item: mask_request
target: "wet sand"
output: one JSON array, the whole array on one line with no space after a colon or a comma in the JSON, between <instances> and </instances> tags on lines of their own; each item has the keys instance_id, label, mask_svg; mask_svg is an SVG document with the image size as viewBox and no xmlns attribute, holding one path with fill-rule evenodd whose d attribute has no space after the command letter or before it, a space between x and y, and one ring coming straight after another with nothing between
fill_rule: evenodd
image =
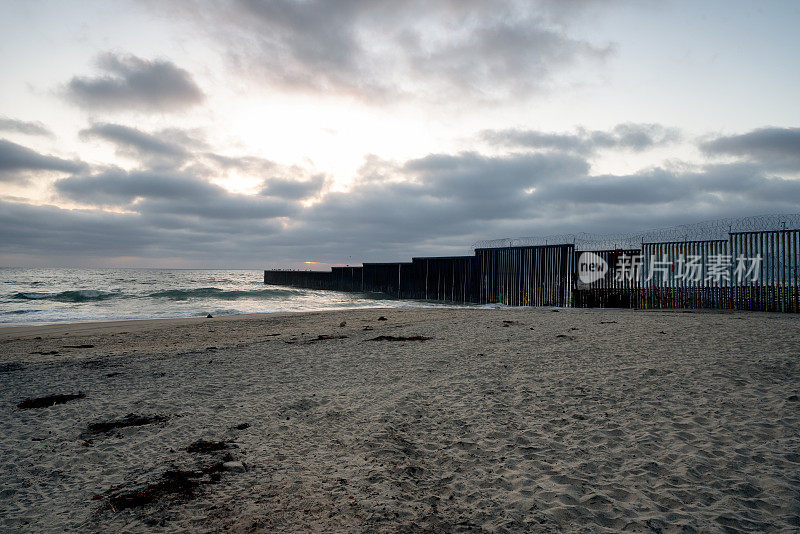
<instances>
[{"instance_id":1,"label":"wet sand","mask_svg":"<svg viewBox=\"0 0 800 534\"><path fill-rule=\"evenodd\" d=\"M800 316L754 313L694 313L618 310L375 309L333 312L0 328L0 530L173 531L177 530L414 532L429 531L632 531L636 532L797 531L800 525ZM17 407L47 395L76 395L32 403ZM390 341L421 336L428 340Z\"/></svg>"}]
</instances>

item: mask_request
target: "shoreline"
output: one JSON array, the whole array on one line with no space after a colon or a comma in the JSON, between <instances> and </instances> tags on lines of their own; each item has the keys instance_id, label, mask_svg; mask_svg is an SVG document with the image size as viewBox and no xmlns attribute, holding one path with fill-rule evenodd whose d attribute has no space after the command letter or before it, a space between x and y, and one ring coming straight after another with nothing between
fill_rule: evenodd
<instances>
[{"instance_id":1,"label":"shoreline","mask_svg":"<svg viewBox=\"0 0 800 534\"><path fill-rule=\"evenodd\" d=\"M454 303L439 301L430 301L411 299L389 299L388 300L398 305L388 306L384 304L344 307L322 307L314 309L259 311L248 311L236 313L216 313L213 318L254 316L261 315L271 315L293 313L318 313L357 310L382 309L493 309L497 306L503 306L494 304ZM172 316L155 316L62 320L21 322L0 322L0 333L9 328L20 328L80 324L88 324L133 321L148 321L206 319L205 315L176 315ZM350 295L346 292L335 292L344 295ZM527 309L531 307L521 307Z\"/></svg>"},{"instance_id":2,"label":"shoreline","mask_svg":"<svg viewBox=\"0 0 800 534\"><path fill-rule=\"evenodd\" d=\"M167 327L183 327L187 326L241 321L247 323L281 317L294 316L310 316L322 314L330 314L377 311L390 313L395 311L412 310L502 310L506 308L486 308L478 306L445 305L428 307L420 306L398 307L362 307L315 310L244 313L225 315L218 315L208 318L203 316L181 317L167 317L99 320L87 321L68 321L37 324L36 323L0 325L0 342L11 339L20 339L46 335L55 336L72 334L89 335L111 334L125 332L155 330ZM549 310L553 308L534 308L516 307L515 310Z\"/></svg>"},{"instance_id":3,"label":"shoreline","mask_svg":"<svg viewBox=\"0 0 800 534\"><path fill-rule=\"evenodd\" d=\"M566 530L791 530L799 527L800 365L800 317L789 314L581 309L468 309L372 308L351 310L47 325L0 335L0 437L0 480L4 486L0 530L319 531L389 532L423 530L555 531Z\"/></svg>"},{"instance_id":4,"label":"shoreline","mask_svg":"<svg viewBox=\"0 0 800 534\"><path fill-rule=\"evenodd\" d=\"M69 321L49 322L41 324L32 323L20 324L10 323L6 326L0 324L0 340L14 335L23 336L60 333L62 328L70 328L73 332L77 330L93 334L94 326L98 333L109 333L119 330L124 330L132 327L149 328L164 325L179 326L200 323L211 319L201 316L193 317L169 317L118 319L103 319L92 321ZM214 316L212 320L221 321L241 319L254 319L296 313L320 313L311 311L303 312L278 312L248 313Z\"/></svg>"},{"instance_id":5,"label":"shoreline","mask_svg":"<svg viewBox=\"0 0 800 534\"><path fill-rule=\"evenodd\" d=\"M535 312L558 310L562 311L575 310L587 312L620 312L646 314L717 314L721 315L734 314L765 316L791 316L795 314L783 312L717 309L685 309L595 308L509 306L487 307L493 305L474 305L444 304L440 306L376 307L362 307L293 311L257 312L214 316L210 319L203 316L179 317L163 317L108 319L48 322L36 323L0 323L0 340L16 336L40 335L44 333L59 333L62 328L89 333L93 331L92 327L96 327L98 333L115 331L137 326L147 328L163 325L179 326L204 322L212 319L217 322L226 321L262 319L290 315L318 314L378 310L390 311L401 310L467 310L486 311Z\"/></svg>"}]
</instances>

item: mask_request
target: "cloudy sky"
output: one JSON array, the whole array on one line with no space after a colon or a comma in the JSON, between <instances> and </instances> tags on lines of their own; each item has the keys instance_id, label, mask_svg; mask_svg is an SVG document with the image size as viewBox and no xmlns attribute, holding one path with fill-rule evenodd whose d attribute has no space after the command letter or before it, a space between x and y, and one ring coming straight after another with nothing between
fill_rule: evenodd
<instances>
[{"instance_id":1,"label":"cloudy sky","mask_svg":"<svg viewBox=\"0 0 800 534\"><path fill-rule=\"evenodd\" d=\"M564 0L560 1L397 0L58 1L0 2L0 266L134 266L256 268L404 260L412 256L464 254L476 240L574 232L625 232L731 216L800 212L800 67L800 3L793 1Z\"/></svg>"}]
</instances>

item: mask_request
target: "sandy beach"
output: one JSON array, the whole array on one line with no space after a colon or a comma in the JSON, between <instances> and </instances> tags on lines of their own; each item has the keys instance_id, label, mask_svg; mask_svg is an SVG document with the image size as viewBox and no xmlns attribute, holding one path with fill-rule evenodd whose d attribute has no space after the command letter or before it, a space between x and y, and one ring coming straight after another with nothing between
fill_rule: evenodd
<instances>
[{"instance_id":1,"label":"sandy beach","mask_svg":"<svg viewBox=\"0 0 800 534\"><path fill-rule=\"evenodd\" d=\"M0 328L0 480L0 526L1 530L177 531L524 532L584 531L682 532L797 531L800 525L800 317L794 315L567 309L372 309L347 311Z\"/></svg>"}]
</instances>

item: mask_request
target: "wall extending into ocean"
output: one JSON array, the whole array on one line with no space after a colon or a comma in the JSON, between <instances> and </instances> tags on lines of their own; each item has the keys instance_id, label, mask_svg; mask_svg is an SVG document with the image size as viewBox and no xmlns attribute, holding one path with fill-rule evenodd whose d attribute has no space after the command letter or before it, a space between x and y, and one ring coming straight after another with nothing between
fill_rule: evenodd
<instances>
[{"instance_id":1,"label":"wall extending into ocean","mask_svg":"<svg viewBox=\"0 0 800 534\"><path fill-rule=\"evenodd\" d=\"M791 312L800 312L800 215L724 220L727 228L723 235L719 221L624 236L592 236L588 234L485 242L477 246L472 256L414 258L409 263L365 263L359 267L333 267L329 272L274 270L264 270L264 283L311 289L381 293L401 299L421 299L460 303L501 303L512 306L732 309ZM677 235L683 235L683 240L649 240Z\"/></svg>"},{"instance_id":2,"label":"wall extending into ocean","mask_svg":"<svg viewBox=\"0 0 800 534\"><path fill-rule=\"evenodd\" d=\"M460 256L458 257L443 257L413 258L411 262L395 263L365 263L359 267L334 267L328 272L308 271L264 270L264 283L311 289L381 293L397 298L432 300L467 303L476 303L481 301L477 291L478 281L476 256Z\"/></svg>"}]
</instances>

